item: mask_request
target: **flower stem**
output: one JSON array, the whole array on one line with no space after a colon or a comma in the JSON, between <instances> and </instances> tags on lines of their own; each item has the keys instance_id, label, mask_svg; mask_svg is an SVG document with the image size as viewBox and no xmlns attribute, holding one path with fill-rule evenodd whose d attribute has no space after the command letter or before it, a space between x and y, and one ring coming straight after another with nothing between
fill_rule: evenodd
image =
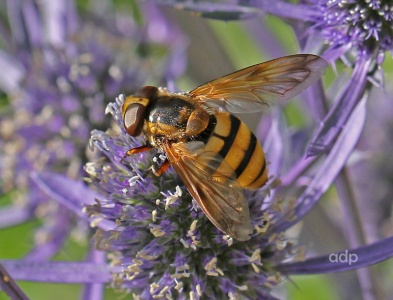
<instances>
[{"instance_id":1,"label":"flower stem","mask_svg":"<svg viewBox=\"0 0 393 300\"><path fill-rule=\"evenodd\" d=\"M0 264L0 286L1 290L5 292L12 300L25 300L29 299L12 278L4 267Z\"/></svg>"},{"instance_id":2,"label":"flower stem","mask_svg":"<svg viewBox=\"0 0 393 300\"><path fill-rule=\"evenodd\" d=\"M350 247L355 248L367 243L367 237L362 223L360 214L353 190L352 191L351 181L348 175L348 171L347 167L344 167L335 180L335 184L342 208L343 212L344 228L348 229L345 233ZM308 92L304 94L310 104L311 109L313 116L317 123L320 123L328 112L329 106L321 81L320 81L310 88ZM370 268L357 269L357 276L364 300L379 299L376 295L381 295L380 288L378 288L377 279L374 272L372 272Z\"/></svg>"},{"instance_id":3,"label":"flower stem","mask_svg":"<svg viewBox=\"0 0 393 300\"><path fill-rule=\"evenodd\" d=\"M351 185L351 181L348 175L348 171L347 167L344 167L335 180L335 184L342 208L343 212L344 228L346 228L346 235L350 248L356 248L367 243L367 237L362 222L356 199ZM369 268L357 269L357 276L364 300L378 299L380 298L376 296L381 294L380 290L377 283L378 281L373 271ZM310 98L318 99L321 101L315 101L313 111L318 113L314 113L314 117L318 123L323 119L322 113L328 114L328 106L326 97L322 97L322 85L316 85L314 88L314 94L321 90L321 97L312 97L313 93L305 94Z\"/></svg>"},{"instance_id":4,"label":"flower stem","mask_svg":"<svg viewBox=\"0 0 393 300\"><path fill-rule=\"evenodd\" d=\"M337 177L335 181L335 186L340 199L342 209L343 213L344 227L346 230L345 234L346 234L350 248L355 248L367 244L367 238L361 218L360 213L351 184L347 168L345 167ZM364 300L382 299L380 290L375 272L370 268L357 269L357 275L362 292L363 298Z\"/></svg>"}]
</instances>

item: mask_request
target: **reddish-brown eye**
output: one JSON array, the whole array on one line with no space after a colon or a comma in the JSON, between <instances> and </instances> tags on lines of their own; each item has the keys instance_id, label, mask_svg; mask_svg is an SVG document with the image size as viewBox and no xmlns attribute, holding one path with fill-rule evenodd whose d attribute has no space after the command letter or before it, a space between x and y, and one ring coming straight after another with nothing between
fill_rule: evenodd
<instances>
[{"instance_id":1,"label":"reddish-brown eye","mask_svg":"<svg viewBox=\"0 0 393 300\"><path fill-rule=\"evenodd\" d=\"M146 109L146 106L139 103L133 103L128 106L124 114L123 119L124 126L128 134L132 136L136 136L140 135L143 126L145 113Z\"/></svg>"},{"instance_id":2,"label":"reddish-brown eye","mask_svg":"<svg viewBox=\"0 0 393 300\"><path fill-rule=\"evenodd\" d=\"M122 111L123 123L126 130L128 134L132 136L136 136L140 135L143 127L146 111L147 106L152 102L158 93L158 89L153 86L145 86L137 91L135 95L127 97L122 107Z\"/></svg>"},{"instance_id":3,"label":"reddish-brown eye","mask_svg":"<svg viewBox=\"0 0 393 300\"><path fill-rule=\"evenodd\" d=\"M158 90L158 88L153 86L144 86L138 90L134 96L135 97L145 98L151 100L157 94Z\"/></svg>"}]
</instances>

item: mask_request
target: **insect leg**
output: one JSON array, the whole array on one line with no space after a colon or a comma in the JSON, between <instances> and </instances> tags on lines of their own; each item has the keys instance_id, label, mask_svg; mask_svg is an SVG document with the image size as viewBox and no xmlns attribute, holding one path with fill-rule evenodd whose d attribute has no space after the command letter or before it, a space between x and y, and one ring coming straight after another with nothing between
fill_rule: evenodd
<instances>
[{"instance_id":1,"label":"insect leg","mask_svg":"<svg viewBox=\"0 0 393 300\"><path fill-rule=\"evenodd\" d=\"M152 167L152 172L157 176L161 176L168 168L170 165L170 163L167 157L164 162L161 165L158 170L156 170L153 168Z\"/></svg>"},{"instance_id":2,"label":"insect leg","mask_svg":"<svg viewBox=\"0 0 393 300\"><path fill-rule=\"evenodd\" d=\"M128 150L121 159L120 161L123 163L125 158L134 154L140 153L149 150L153 147L148 144L146 145L141 146Z\"/></svg>"},{"instance_id":3,"label":"insect leg","mask_svg":"<svg viewBox=\"0 0 393 300\"><path fill-rule=\"evenodd\" d=\"M131 155L139 153L144 152L151 149L153 147L149 145L142 145L144 146L140 146L129 150L125 153L124 157L131 156Z\"/></svg>"},{"instance_id":4,"label":"insect leg","mask_svg":"<svg viewBox=\"0 0 393 300\"><path fill-rule=\"evenodd\" d=\"M207 127L209 123L209 115L206 110L200 107L198 107L192 112L188 120L186 128L186 132L187 136L194 136L199 134L204 131Z\"/></svg>"}]
</instances>

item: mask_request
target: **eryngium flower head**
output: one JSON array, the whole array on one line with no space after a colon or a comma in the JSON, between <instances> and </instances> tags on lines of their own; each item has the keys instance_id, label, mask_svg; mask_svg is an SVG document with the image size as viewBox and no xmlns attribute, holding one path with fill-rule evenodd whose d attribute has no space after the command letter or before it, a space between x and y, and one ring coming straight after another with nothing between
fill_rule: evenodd
<instances>
[{"instance_id":1,"label":"eryngium flower head","mask_svg":"<svg viewBox=\"0 0 393 300\"><path fill-rule=\"evenodd\" d=\"M97 247L110 252L109 257L113 266L119 266L114 274L114 286L127 289L144 299L150 299L162 297L181 299L196 299L207 297L214 299L234 298L251 299L265 299L269 294L270 289L282 280L280 275L272 266L292 256L296 252L292 244L287 242L282 233L270 229L269 224L275 223L283 214L278 205L273 203L263 203L266 191L248 192L249 204L255 230L251 239L246 242L239 242L222 233L212 224L198 207L172 168L158 178L150 170L152 165L163 158L161 154L152 151L123 158L126 151L144 143L141 139L131 137L126 133L122 124L121 111L124 96L120 96L114 103L110 103L107 109L113 116L120 130L111 134L96 130L92 132L91 145L105 154L109 158L87 164L86 171L92 176L89 180L103 195L102 199L97 199L97 204L86 208L89 214L116 221L119 226L118 230L110 231L98 230L95 238Z\"/></svg>"},{"instance_id":2,"label":"eryngium flower head","mask_svg":"<svg viewBox=\"0 0 393 300\"><path fill-rule=\"evenodd\" d=\"M3 116L1 129L2 138L7 141L2 148L2 174L6 189L13 187L24 180L30 169L40 170L49 166L55 170L67 170L74 175L85 156L85 145L90 133L90 128L107 127L106 121L101 117L106 105L106 99L116 96L120 91L131 92L140 86L148 77L150 81L171 80L175 75L172 71L173 65L169 65L172 46L185 50L184 44L179 45L176 29L161 36L159 42L153 39L151 35L145 33L153 23L142 27L130 18L124 16L118 19L102 19L98 16L79 19L71 4L59 8L64 16L53 17L49 13L40 15L40 6L36 7L27 0L26 5L10 4L10 10L15 12L9 16L15 32L28 19L31 24L26 35L21 38L15 33L14 43L20 46L15 49L10 49L10 53L0 52L0 58L6 72L15 73L17 69L19 76L11 83L2 77L1 86L10 100L9 117ZM65 41L59 44L44 35L48 32L53 35L64 36ZM168 26L155 9L148 13L156 20L161 18L163 28ZM177 49L177 64L182 66L183 62ZM50 24L59 30L48 28L42 24ZM16 16L18 10L23 11L22 18ZM27 7L31 8L28 15L22 10ZM161 51L151 51L153 45ZM64 17L66 24L61 23ZM41 37L36 41L33 37ZM52 7L48 4L47 10ZM54 26L53 22L59 23Z\"/></svg>"},{"instance_id":3,"label":"eryngium flower head","mask_svg":"<svg viewBox=\"0 0 393 300\"><path fill-rule=\"evenodd\" d=\"M148 20L154 20L144 24L138 24L131 16L110 14L96 15L90 14L80 17L72 1L53 2L49 1L28 1L20 2L8 1L10 32L2 31L3 38L9 38L8 51L0 50L0 63L2 70L0 77L0 86L9 101L0 122L0 173L1 189L5 192L12 192L12 204L0 210L0 228L20 223L36 216L53 216L45 232L41 232L39 243L52 242L59 246L69 231L69 214L55 205L47 205L48 198L29 177L33 171L50 170L67 174L70 178L79 178L83 172L83 166L91 154L86 148L92 128L106 128L109 124L103 115L108 100L120 92L132 92L146 81L165 82L174 79L184 67L185 40L173 24L169 24L154 6L141 11ZM153 35L151 30L159 25L162 29L159 34ZM33 259L46 259L51 255L47 253L41 257L35 255Z\"/></svg>"},{"instance_id":4,"label":"eryngium flower head","mask_svg":"<svg viewBox=\"0 0 393 300\"><path fill-rule=\"evenodd\" d=\"M357 50L357 55L361 56L365 55L380 56L379 63L383 60L384 52L393 50L393 3L389 0L330 0L326 1L313 1L317 7L317 11L321 12L321 18L317 21L315 25L318 31L322 34L333 49L341 48Z\"/></svg>"}]
</instances>

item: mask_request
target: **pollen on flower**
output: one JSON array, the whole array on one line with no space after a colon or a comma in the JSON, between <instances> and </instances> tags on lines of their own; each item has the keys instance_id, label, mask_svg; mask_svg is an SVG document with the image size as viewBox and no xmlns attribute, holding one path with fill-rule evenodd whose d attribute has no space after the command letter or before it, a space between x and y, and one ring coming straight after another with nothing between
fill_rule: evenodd
<instances>
[{"instance_id":1,"label":"pollen on flower","mask_svg":"<svg viewBox=\"0 0 393 300\"><path fill-rule=\"evenodd\" d=\"M252 268L254 269L255 273L260 273L260 269L255 263L251 263Z\"/></svg>"},{"instance_id":2,"label":"pollen on flower","mask_svg":"<svg viewBox=\"0 0 393 300\"><path fill-rule=\"evenodd\" d=\"M170 288L168 287L164 287L159 293L159 294L151 296L154 298L152 299L158 299L162 298L166 297L165 298L170 300L173 299L169 293L167 293L168 289Z\"/></svg>"},{"instance_id":3,"label":"pollen on flower","mask_svg":"<svg viewBox=\"0 0 393 300\"><path fill-rule=\"evenodd\" d=\"M152 212L152 220L154 223L157 219L157 211L155 208Z\"/></svg>"},{"instance_id":4,"label":"pollen on flower","mask_svg":"<svg viewBox=\"0 0 393 300\"><path fill-rule=\"evenodd\" d=\"M188 242L181 238L180 241L185 248L190 248L190 244Z\"/></svg>"},{"instance_id":5,"label":"pollen on flower","mask_svg":"<svg viewBox=\"0 0 393 300\"><path fill-rule=\"evenodd\" d=\"M132 280L141 272L142 272L142 269L139 267L143 265L143 264L140 260L134 259L133 258L133 263L128 266L124 272L127 280L131 281Z\"/></svg>"},{"instance_id":6,"label":"pollen on flower","mask_svg":"<svg viewBox=\"0 0 393 300\"><path fill-rule=\"evenodd\" d=\"M146 260L152 261L158 258L158 255L149 255L145 253L142 251L138 251L136 255L136 258L142 258Z\"/></svg>"},{"instance_id":7,"label":"pollen on flower","mask_svg":"<svg viewBox=\"0 0 393 300\"><path fill-rule=\"evenodd\" d=\"M160 285L158 285L158 284L154 282L155 283L150 284L150 294L154 294L159 287L160 289Z\"/></svg>"},{"instance_id":8,"label":"pollen on flower","mask_svg":"<svg viewBox=\"0 0 393 300\"><path fill-rule=\"evenodd\" d=\"M129 179L128 178L129 186L132 187L139 181L143 181L144 180L139 174L135 176L134 176Z\"/></svg>"},{"instance_id":9,"label":"pollen on flower","mask_svg":"<svg viewBox=\"0 0 393 300\"><path fill-rule=\"evenodd\" d=\"M174 278L179 279L184 278L188 278L192 275L188 272L184 271L184 272L172 274L171 277Z\"/></svg>"},{"instance_id":10,"label":"pollen on flower","mask_svg":"<svg viewBox=\"0 0 393 300\"><path fill-rule=\"evenodd\" d=\"M287 242L284 234L282 233L278 233L280 234L272 234L269 238L268 242L274 244L278 250L282 250L282 249L286 248L287 244Z\"/></svg>"},{"instance_id":11,"label":"pollen on flower","mask_svg":"<svg viewBox=\"0 0 393 300\"><path fill-rule=\"evenodd\" d=\"M224 275L223 271L219 268L217 268L217 257L213 257L204 267L207 272L205 273L209 276L213 276L215 277L220 276L224 276Z\"/></svg>"},{"instance_id":12,"label":"pollen on flower","mask_svg":"<svg viewBox=\"0 0 393 300\"><path fill-rule=\"evenodd\" d=\"M189 299L191 300L195 300L195 293L192 291L190 291L189 295Z\"/></svg>"},{"instance_id":13,"label":"pollen on flower","mask_svg":"<svg viewBox=\"0 0 393 300\"><path fill-rule=\"evenodd\" d=\"M276 285L280 282L282 281L282 279L281 274L277 272L276 274L272 275L267 277L267 281L263 284L270 288Z\"/></svg>"},{"instance_id":14,"label":"pollen on flower","mask_svg":"<svg viewBox=\"0 0 393 300\"><path fill-rule=\"evenodd\" d=\"M178 197L181 197L183 194L181 189L177 184L176 189L176 195L178 195Z\"/></svg>"},{"instance_id":15,"label":"pollen on flower","mask_svg":"<svg viewBox=\"0 0 393 300\"><path fill-rule=\"evenodd\" d=\"M260 272L260 268L258 266L262 265L261 260L261 254L260 256L261 250L259 248L255 250L252 255L249 259L249 263L250 262L252 267L256 273L258 273Z\"/></svg>"},{"instance_id":16,"label":"pollen on flower","mask_svg":"<svg viewBox=\"0 0 393 300\"><path fill-rule=\"evenodd\" d=\"M187 233L187 237L191 238L191 240L192 242L188 244L193 250L197 250L196 246L200 243L200 242L195 234L196 227L198 220L195 220L191 223L190 228Z\"/></svg>"},{"instance_id":17,"label":"pollen on flower","mask_svg":"<svg viewBox=\"0 0 393 300\"><path fill-rule=\"evenodd\" d=\"M156 237L160 237L165 235L165 231L163 231L160 225L152 224L150 224L150 232Z\"/></svg>"},{"instance_id":18,"label":"pollen on flower","mask_svg":"<svg viewBox=\"0 0 393 300\"><path fill-rule=\"evenodd\" d=\"M280 250L284 249L287 245L287 241L283 233L280 233L278 236L278 237L276 241L276 246L278 250Z\"/></svg>"},{"instance_id":19,"label":"pollen on flower","mask_svg":"<svg viewBox=\"0 0 393 300\"><path fill-rule=\"evenodd\" d=\"M94 218L91 222L90 220L90 227L93 228L97 227L99 223L103 221L103 218L99 217Z\"/></svg>"},{"instance_id":20,"label":"pollen on flower","mask_svg":"<svg viewBox=\"0 0 393 300\"><path fill-rule=\"evenodd\" d=\"M302 246L300 246L296 248L296 250L295 255L293 259L295 260L293 261L304 261L305 259L306 251L306 247Z\"/></svg>"},{"instance_id":21,"label":"pollen on flower","mask_svg":"<svg viewBox=\"0 0 393 300\"><path fill-rule=\"evenodd\" d=\"M187 263L181 266L176 267L176 272L182 272L190 269L190 267Z\"/></svg>"},{"instance_id":22,"label":"pollen on flower","mask_svg":"<svg viewBox=\"0 0 393 300\"><path fill-rule=\"evenodd\" d=\"M203 296L202 290L200 284L197 284L196 287L196 291L199 297L200 295L200 297Z\"/></svg>"},{"instance_id":23,"label":"pollen on flower","mask_svg":"<svg viewBox=\"0 0 393 300\"><path fill-rule=\"evenodd\" d=\"M189 235L193 235L194 231L195 231L198 220L194 220L190 226L190 228L188 232Z\"/></svg>"},{"instance_id":24,"label":"pollen on flower","mask_svg":"<svg viewBox=\"0 0 393 300\"><path fill-rule=\"evenodd\" d=\"M85 165L85 169L86 173L94 177L97 177L98 175L96 171L95 164L93 163L88 163Z\"/></svg>"},{"instance_id":25,"label":"pollen on flower","mask_svg":"<svg viewBox=\"0 0 393 300\"><path fill-rule=\"evenodd\" d=\"M261 262L261 251L259 248L255 250L254 251L252 255L249 259L249 262L253 263L257 263L260 264Z\"/></svg>"},{"instance_id":26,"label":"pollen on flower","mask_svg":"<svg viewBox=\"0 0 393 300\"><path fill-rule=\"evenodd\" d=\"M162 195L166 197L163 201L165 202L165 209L166 211L169 207L171 205L177 201L182 195L182 191L179 186L176 186L175 191L175 193L173 193L170 191L167 193L161 192Z\"/></svg>"},{"instance_id":27,"label":"pollen on flower","mask_svg":"<svg viewBox=\"0 0 393 300\"><path fill-rule=\"evenodd\" d=\"M174 289L175 289L180 292L183 288L184 285L183 282L179 281L175 286Z\"/></svg>"},{"instance_id":28,"label":"pollen on flower","mask_svg":"<svg viewBox=\"0 0 393 300\"><path fill-rule=\"evenodd\" d=\"M265 211L262 217L263 219L260 226L256 225L255 226L255 227L257 234L264 233L267 231L270 225L270 217L268 213L266 212Z\"/></svg>"},{"instance_id":29,"label":"pollen on flower","mask_svg":"<svg viewBox=\"0 0 393 300\"><path fill-rule=\"evenodd\" d=\"M223 238L223 239L227 244L229 248L232 244L233 246L233 238L228 235L224 235Z\"/></svg>"},{"instance_id":30,"label":"pollen on flower","mask_svg":"<svg viewBox=\"0 0 393 300\"><path fill-rule=\"evenodd\" d=\"M244 285L236 287L241 291L247 291L248 290L248 286Z\"/></svg>"}]
</instances>

